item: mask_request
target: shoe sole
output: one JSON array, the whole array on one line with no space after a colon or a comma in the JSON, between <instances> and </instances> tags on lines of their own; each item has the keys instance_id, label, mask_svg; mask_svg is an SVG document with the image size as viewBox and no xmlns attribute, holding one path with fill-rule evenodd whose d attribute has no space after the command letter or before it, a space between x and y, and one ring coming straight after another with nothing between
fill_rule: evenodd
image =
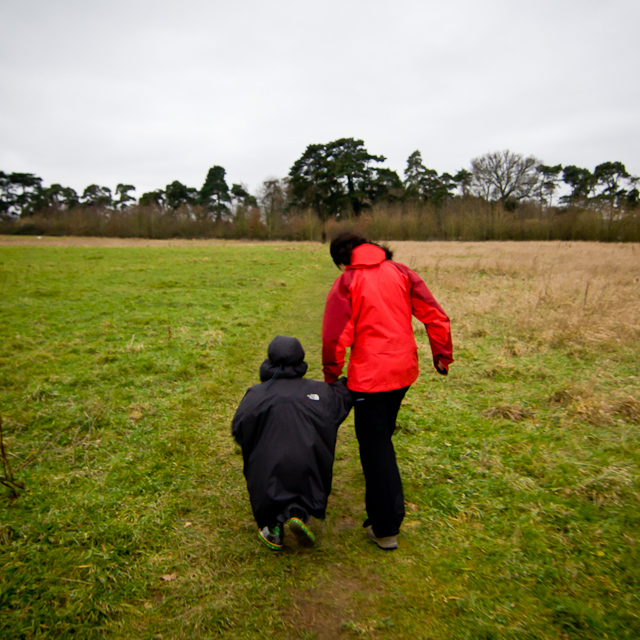
<instances>
[{"instance_id":1,"label":"shoe sole","mask_svg":"<svg viewBox=\"0 0 640 640\"><path fill-rule=\"evenodd\" d=\"M269 549L274 550L281 550L282 548L282 544L278 545L276 544L271 542L264 537L263 536L261 531L259 531L259 538Z\"/></svg>"},{"instance_id":2,"label":"shoe sole","mask_svg":"<svg viewBox=\"0 0 640 640\"><path fill-rule=\"evenodd\" d=\"M307 527L303 521L298 518L291 518L288 523L291 531L295 536L300 545L306 547L312 547L315 543L315 536Z\"/></svg>"}]
</instances>

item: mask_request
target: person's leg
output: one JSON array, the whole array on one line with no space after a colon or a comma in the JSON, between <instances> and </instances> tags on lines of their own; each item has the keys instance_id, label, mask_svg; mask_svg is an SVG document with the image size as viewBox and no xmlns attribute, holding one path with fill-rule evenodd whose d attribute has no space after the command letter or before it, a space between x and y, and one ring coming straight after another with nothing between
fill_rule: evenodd
<instances>
[{"instance_id":1,"label":"person's leg","mask_svg":"<svg viewBox=\"0 0 640 640\"><path fill-rule=\"evenodd\" d=\"M282 522L288 522L292 518L296 518L302 521L306 524L310 522L310 517L306 509L302 507L295 503L292 503L286 507L283 513L282 518Z\"/></svg>"},{"instance_id":2,"label":"person's leg","mask_svg":"<svg viewBox=\"0 0 640 640\"><path fill-rule=\"evenodd\" d=\"M401 404L409 388L408 387L388 392L387 413L387 423L390 430L389 435L392 436L395 431L397 418Z\"/></svg>"},{"instance_id":3,"label":"person's leg","mask_svg":"<svg viewBox=\"0 0 640 640\"><path fill-rule=\"evenodd\" d=\"M397 535L404 516L404 500L401 480L391 437L395 428L395 423L399 408L407 388L388 392L366 394L354 392L354 414L356 433L359 443L361 462L365 478L366 488L365 500L368 519L376 536L380 538Z\"/></svg>"}]
</instances>

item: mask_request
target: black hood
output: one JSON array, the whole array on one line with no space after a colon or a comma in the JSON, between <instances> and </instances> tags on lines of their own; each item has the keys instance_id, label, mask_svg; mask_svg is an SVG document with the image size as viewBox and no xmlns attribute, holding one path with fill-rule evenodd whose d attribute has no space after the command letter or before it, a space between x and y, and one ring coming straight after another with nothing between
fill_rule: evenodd
<instances>
[{"instance_id":1,"label":"black hood","mask_svg":"<svg viewBox=\"0 0 640 640\"><path fill-rule=\"evenodd\" d=\"M303 377L307 370L307 363L304 362L305 353L301 344L297 338L284 336L276 336L271 342L268 348L268 357L262 364L260 368L260 378L262 382L275 378L294 378Z\"/></svg>"}]
</instances>

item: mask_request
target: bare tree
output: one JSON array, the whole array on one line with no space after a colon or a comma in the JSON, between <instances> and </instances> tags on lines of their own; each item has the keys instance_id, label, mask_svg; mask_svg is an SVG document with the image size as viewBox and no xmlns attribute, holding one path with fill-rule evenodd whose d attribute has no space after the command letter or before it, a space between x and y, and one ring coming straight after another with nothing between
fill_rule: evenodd
<instances>
[{"instance_id":1,"label":"bare tree","mask_svg":"<svg viewBox=\"0 0 640 640\"><path fill-rule=\"evenodd\" d=\"M487 200L499 200L505 203L510 202L516 202L533 196L539 180L537 168L541 162L532 156L525 157L507 150L500 152L492 152L471 161L471 170L473 177L471 187L471 193Z\"/></svg>"},{"instance_id":2,"label":"bare tree","mask_svg":"<svg viewBox=\"0 0 640 640\"><path fill-rule=\"evenodd\" d=\"M268 227L272 228L277 225L282 218L287 204L287 195L288 183L287 179L270 178L264 181L259 191L258 200L263 214L266 220Z\"/></svg>"}]
</instances>

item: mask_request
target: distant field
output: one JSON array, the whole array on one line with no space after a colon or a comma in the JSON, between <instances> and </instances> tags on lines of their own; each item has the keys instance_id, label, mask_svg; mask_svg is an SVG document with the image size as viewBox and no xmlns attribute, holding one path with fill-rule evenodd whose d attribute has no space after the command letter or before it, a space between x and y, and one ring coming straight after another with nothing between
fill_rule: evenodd
<instances>
[{"instance_id":1,"label":"distant field","mask_svg":"<svg viewBox=\"0 0 640 640\"><path fill-rule=\"evenodd\" d=\"M314 550L300 550L289 537L281 555L259 545L246 493L241 457L230 436L230 420L247 386L254 384L270 338L278 334L296 335L306 348L310 377L321 378L320 329L325 296L338 271L320 244L95 240L0 237L0 412L6 461L13 470L13 489L0 485L0 638L384 638L564 640L640 637L640 245L631 244L559 243L390 243L398 258L419 272L452 319L455 362L447 379L433 373L424 329L415 323L423 372L404 402L395 439L408 510L397 553L383 553L365 539L363 485L351 415L341 429L327 521L313 524L320 541Z\"/></svg>"}]
</instances>

